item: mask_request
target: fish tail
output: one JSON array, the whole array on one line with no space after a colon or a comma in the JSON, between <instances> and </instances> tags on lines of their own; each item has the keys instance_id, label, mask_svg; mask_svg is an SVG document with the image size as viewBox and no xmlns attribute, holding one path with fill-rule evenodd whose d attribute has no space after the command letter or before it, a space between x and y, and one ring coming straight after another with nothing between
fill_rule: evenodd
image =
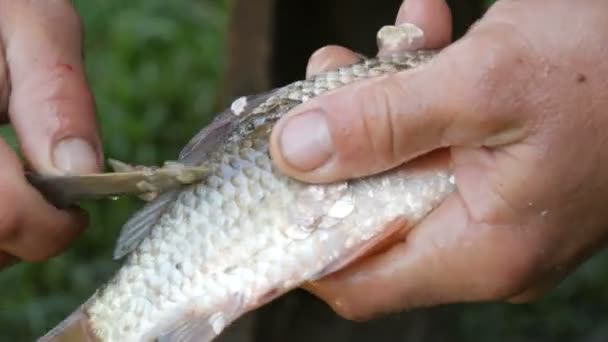
<instances>
[{"instance_id":1,"label":"fish tail","mask_svg":"<svg viewBox=\"0 0 608 342\"><path fill-rule=\"evenodd\" d=\"M45 335L38 339L38 342L99 342L99 339L95 337L91 327L89 318L86 314L83 307L80 307L63 321Z\"/></svg>"}]
</instances>

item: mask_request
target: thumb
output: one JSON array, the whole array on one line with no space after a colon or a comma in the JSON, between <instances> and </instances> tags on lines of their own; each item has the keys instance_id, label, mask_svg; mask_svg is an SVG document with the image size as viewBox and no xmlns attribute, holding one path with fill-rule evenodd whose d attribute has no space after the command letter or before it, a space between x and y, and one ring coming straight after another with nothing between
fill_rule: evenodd
<instances>
[{"instance_id":1,"label":"thumb","mask_svg":"<svg viewBox=\"0 0 608 342\"><path fill-rule=\"evenodd\" d=\"M523 76L530 73L516 51L521 50L509 42L509 36L502 33L497 40L494 32L486 33L479 32L453 44L424 66L355 83L314 99L296 108L277 123L271 137L271 153L277 166L291 176L308 182L327 182L370 175L392 168L418 156L439 148L460 145L492 145L512 142L520 138L523 131L518 113L525 112L519 107L525 101L498 101L497 98L523 99L527 92L520 82L497 96L497 89L505 84L505 78L521 76L517 80L526 80Z\"/></svg>"}]
</instances>

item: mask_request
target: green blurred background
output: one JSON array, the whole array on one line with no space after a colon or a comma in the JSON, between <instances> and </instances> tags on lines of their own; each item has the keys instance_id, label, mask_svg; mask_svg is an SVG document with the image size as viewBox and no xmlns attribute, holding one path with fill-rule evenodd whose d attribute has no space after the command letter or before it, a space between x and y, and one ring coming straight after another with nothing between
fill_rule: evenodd
<instances>
[{"instance_id":1,"label":"green blurred background","mask_svg":"<svg viewBox=\"0 0 608 342\"><path fill-rule=\"evenodd\" d=\"M88 75L96 96L107 156L136 163L156 164L168 159L174 159L181 146L220 109L219 99L226 56L225 38L230 5L228 0L134 0L128 1L108 0L98 1L76 0L75 4L84 19L86 34L86 55ZM39 336L63 318L104 282L118 265L111 257L114 241L121 225L140 204L134 200L121 199L116 201L84 204L91 216L91 226L66 254L44 263L18 265L0 273L0 341L29 341ZM448 309L450 324L436 328L449 330L450 341L597 341L608 340L608 321L605 307L608 302L608 253L603 253L584 265L555 291L539 302L527 305L481 304L452 306ZM10 129L3 129L6 139L15 142Z\"/></svg>"}]
</instances>

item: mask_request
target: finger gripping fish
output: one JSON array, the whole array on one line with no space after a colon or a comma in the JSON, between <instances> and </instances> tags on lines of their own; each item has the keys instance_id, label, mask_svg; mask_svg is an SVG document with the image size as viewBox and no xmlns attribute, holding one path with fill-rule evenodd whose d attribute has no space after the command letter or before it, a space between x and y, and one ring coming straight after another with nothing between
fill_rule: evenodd
<instances>
[{"instance_id":1,"label":"finger gripping fish","mask_svg":"<svg viewBox=\"0 0 608 342\"><path fill-rule=\"evenodd\" d=\"M393 170L362 179L323 185L305 184L283 175L272 163L269 153L269 137L275 121L294 107L327 91L358 81L419 66L434 56L434 51L417 51L370 59L259 95L241 98L192 139L179 155L178 164L202 167L206 174L194 183L181 185L161 193L148 203L127 222L122 231L114 255L126 260L114 277L62 323L43 337L40 341L210 341L242 315L295 288L340 269L390 233L393 222L401 220L413 226L435 208L455 188L443 154L431 155Z\"/></svg>"}]
</instances>

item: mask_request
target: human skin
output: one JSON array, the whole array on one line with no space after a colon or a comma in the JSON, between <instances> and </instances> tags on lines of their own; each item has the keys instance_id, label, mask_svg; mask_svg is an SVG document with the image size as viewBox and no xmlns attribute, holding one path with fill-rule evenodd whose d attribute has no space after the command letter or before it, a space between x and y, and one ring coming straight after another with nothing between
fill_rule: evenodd
<instances>
[{"instance_id":1,"label":"human skin","mask_svg":"<svg viewBox=\"0 0 608 342\"><path fill-rule=\"evenodd\" d=\"M387 251L368 258L339 273L307 287L347 318L364 319L383 313L445 303L490 300L527 301L538 297L606 243L608 218L603 207L608 195L608 151L606 146L608 62L605 57L608 44L608 3L600 0L569 1L565 0L501 0L459 41L451 45L426 67L348 86L300 106L278 124L272 135L273 160L288 174L305 181L321 183L376 173L393 167L437 148L449 148L459 191ZM79 18L68 1L0 0L0 120L13 123L28 166L38 172L55 174L93 172L101 169L102 152L91 93L87 85L82 58L82 30ZM4 140L0 145L0 266L19 260L41 261L63 250L87 223L83 213L76 209L57 210L24 180L24 165ZM397 21L417 23L426 33L424 48L442 47L450 42L450 13L443 0L408 0ZM308 69L310 74L357 60L355 55L343 48L331 47L314 54ZM323 126L308 116L328 122L327 135L309 135L303 127L317 131ZM320 141L302 139L300 135L321 137ZM317 114L305 113L318 108Z\"/></svg>"},{"instance_id":2,"label":"human skin","mask_svg":"<svg viewBox=\"0 0 608 342\"><path fill-rule=\"evenodd\" d=\"M482 301L526 302L541 296L605 245L608 234L608 214L604 208L608 198L608 79L608 2L600 0L571 1L565 0L499 0L463 38L451 44L451 14L444 0L408 0L400 10L397 21L418 24L426 34L423 48L447 47L425 67L347 86L310 101L294 109L276 125L271 138L271 151L274 161L286 173L305 182L323 183L378 173L440 148L449 148L458 191L391 247L339 272L306 287L346 318L360 320L386 313L448 303ZM312 55L308 68L309 75L353 61L356 55L343 47L328 47Z\"/></svg>"},{"instance_id":3,"label":"human skin","mask_svg":"<svg viewBox=\"0 0 608 342\"><path fill-rule=\"evenodd\" d=\"M25 160L21 161L15 152L4 140L0 139L0 235L0 268L12 264L18 260L41 261L60 253L87 225L86 215L79 209L59 210L50 204L24 178L25 167L40 173L55 174L96 172L100 170L103 158L92 94L86 80L82 56L82 30L80 20L70 1L64 0L48 1L0 0L0 120L2 124L11 122L16 132L20 148Z\"/></svg>"}]
</instances>

